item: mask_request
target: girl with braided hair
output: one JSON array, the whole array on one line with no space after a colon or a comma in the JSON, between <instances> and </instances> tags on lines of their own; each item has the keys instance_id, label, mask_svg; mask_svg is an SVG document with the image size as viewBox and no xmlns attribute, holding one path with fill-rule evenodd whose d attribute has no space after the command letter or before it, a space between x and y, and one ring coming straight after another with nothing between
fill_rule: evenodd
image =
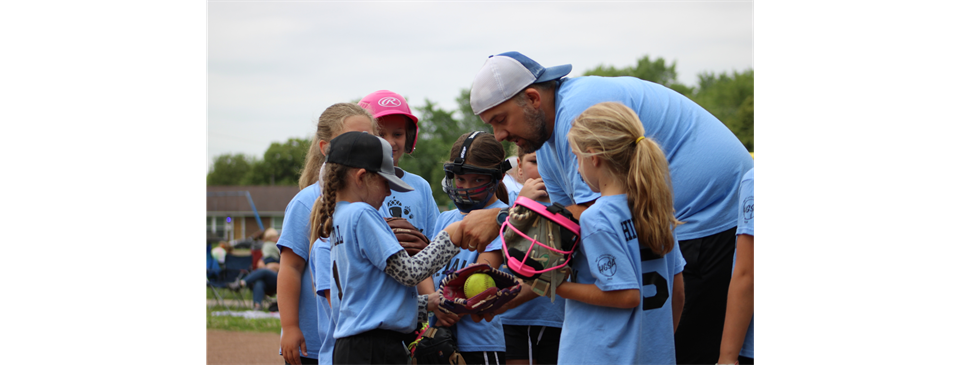
<instances>
[{"instance_id":1,"label":"girl with braided hair","mask_svg":"<svg viewBox=\"0 0 960 365\"><path fill-rule=\"evenodd\" d=\"M571 148L577 159L579 173L591 190L602 195L580 215L581 241L570 264L573 272L570 280L557 287L556 294L567 299L558 358L558 363L676 364L673 336L683 304L682 273L685 261L676 246L675 227L681 223L674 216L673 197L667 160L657 142L645 137L643 125L634 111L620 103L604 102L588 108L575 119L567 136ZM590 348L603 348L603 351L582 351Z\"/></svg>"},{"instance_id":2,"label":"girl with braided hair","mask_svg":"<svg viewBox=\"0 0 960 365\"><path fill-rule=\"evenodd\" d=\"M333 364L407 364L409 355L402 339L419 323L426 321L428 311L436 308L440 299L437 294L417 296L416 285L435 272L460 250L450 237L459 241L458 223L441 230L429 245L411 258L377 210L391 191L408 192L414 189L396 175L392 158L392 148L385 139L363 132L347 132L332 140L323 173L323 194L318 205L318 215L311 227L311 233L329 242L332 280L330 291L331 306L335 323Z\"/></svg>"},{"instance_id":3,"label":"girl with braided hair","mask_svg":"<svg viewBox=\"0 0 960 365\"><path fill-rule=\"evenodd\" d=\"M338 103L327 108L318 119L317 126L299 182L301 190L286 207L282 229L277 245L280 252L280 268L277 279L277 299L282 325L280 351L286 364L329 364L332 360L332 331L329 313L329 302L317 299L317 290L327 290L329 286L323 286L324 275L316 276L316 272L330 272L321 267L319 271L313 266L326 264L329 268L329 260L316 259L313 250L316 246L310 232L311 213L320 193L319 173L324 159L324 152L333 138L344 132L355 131L378 132L373 116L361 107L348 103Z\"/></svg>"}]
</instances>

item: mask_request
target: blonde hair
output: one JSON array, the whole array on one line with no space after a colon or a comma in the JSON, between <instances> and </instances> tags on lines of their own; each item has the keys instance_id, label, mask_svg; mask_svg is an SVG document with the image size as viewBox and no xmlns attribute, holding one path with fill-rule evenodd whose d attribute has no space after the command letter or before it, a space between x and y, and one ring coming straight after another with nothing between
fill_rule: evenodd
<instances>
[{"instance_id":1,"label":"blonde hair","mask_svg":"<svg viewBox=\"0 0 960 365\"><path fill-rule=\"evenodd\" d=\"M590 107L575 119L567 136L572 150L586 158L593 156L599 156L613 176L626 179L627 197L628 203L640 244L650 249L655 253L662 256L671 251L674 245L673 229L682 222L678 221L674 214L673 195L668 162L659 145L650 138L645 138L643 125L634 111L622 104L614 102L603 102Z\"/></svg>"},{"instance_id":2,"label":"blonde hair","mask_svg":"<svg viewBox=\"0 0 960 365\"><path fill-rule=\"evenodd\" d=\"M362 115L367 117L371 122L371 128L375 135L378 135L379 126L375 119L370 112L356 104L346 103L337 103L327 108L318 119L317 128L316 132L313 137L301 174L299 181L299 187L301 190L317 182L319 178L319 169L325 159L324 155L321 153L318 142L322 140L328 142L334 137L340 134L343 128L344 121L349 117L357 115Z\"/></svg>"}]
</instances>

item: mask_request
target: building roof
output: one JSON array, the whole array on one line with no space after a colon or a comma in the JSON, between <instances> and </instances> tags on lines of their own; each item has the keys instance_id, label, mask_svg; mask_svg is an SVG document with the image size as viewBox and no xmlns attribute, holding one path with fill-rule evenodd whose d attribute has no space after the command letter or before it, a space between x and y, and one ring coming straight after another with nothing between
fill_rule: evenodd
<instances>
[{"instance_id":1,"label":"building roof","mask_svg":"<svg viewBox=\"0 0 960 365\"><path fill-rule=\"evenodd\" d=\"M252 212L251 208L247 198L242 192L249 192L259 214L264 216L268 212L274 214L282 214L285 210L286 206L299 191L298 186L278 186L207 186L207 192L240 192L231 196L206 196L206 206L207 212Z\"/></svg>"}]
</instances>

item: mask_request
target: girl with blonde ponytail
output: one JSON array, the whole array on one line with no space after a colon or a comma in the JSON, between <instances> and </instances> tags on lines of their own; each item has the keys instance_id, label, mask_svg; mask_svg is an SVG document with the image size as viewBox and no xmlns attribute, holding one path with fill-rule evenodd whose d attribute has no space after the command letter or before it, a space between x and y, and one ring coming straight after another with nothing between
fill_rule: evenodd
<instances>
[{"instance_id":1,"label":"girl with blonde ponytail","mask_svg":"<svg viewBox=\"0 0 960 365\"><path fill-rule=\"evenodd\" d=\"M320 173L330 141L337 136L348 131L364 131L375 135L378 127L371 114L359 106L349 103L338 103L327 108L318 118L317 127L299 181L300 192L287 204L280 237L276 246L281 250L280 267L277 280L277 298L282 327L280 350L286 364L317 363L323 364L332 362L333 337L330 325L330 306L327 300L317 299L318 293L329 291L329 275L315 275L329 272L329 247L324 261L320 245L313 245L315 239L310 232L310 225L317 215L316 203L321 195Z\"/></svg>"},{"instance_id":2,"label":"girl with blonde ponytail","mask_svg":"<svg viewBox=\"0 0 960 365\"><path fill-rule=\"evenodd\" d=\"M675 364L674 334L683 305L682 270L686 263L679 251L674 249L676 240L675 227L681 223L674 217L673 198L668 163L658 143L644 136L644 127L634 111L620 103L604 102L590 107L575 119L567 136L571 149L578 160L579 173L590 188L601 195L580 217L582 243L571 262L572 278L558 287L556 294L569 299L561 335L559 361L563 363L644 363ZM607 345L610 338L617 338L621 348L604 351L605 358L599 360L596 353L584 354L575 350L595 340L597 346Z\"/></svg>"}]
</instances>

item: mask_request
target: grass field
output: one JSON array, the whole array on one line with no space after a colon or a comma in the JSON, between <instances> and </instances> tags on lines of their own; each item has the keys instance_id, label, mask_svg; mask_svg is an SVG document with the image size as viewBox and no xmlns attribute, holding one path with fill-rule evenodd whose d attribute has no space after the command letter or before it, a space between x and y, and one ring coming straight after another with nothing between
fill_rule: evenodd
<instances>
[{"instance_id":1,"label":"grass field","mask_svg":"<svg viewBox=\"0 0 960 365\"><path fill-rule=\"evenodd\" d=\"M210 306L209 304L206 309L207 329L213 329L233 331L252 332L260 332L275 333L279 334L281 329L280 320L275 318L267 318L249 319L241 317L225 316L213 316L211 312L226 311L229 309L216 305ZM241 294L244 299L248 301L248 306L252 296L251 290L242 290ZM214 299L212 290L207 288L207 299ZM232 299L232 295L228 295L224 298Z\"/></svg>"}]
</instances>

